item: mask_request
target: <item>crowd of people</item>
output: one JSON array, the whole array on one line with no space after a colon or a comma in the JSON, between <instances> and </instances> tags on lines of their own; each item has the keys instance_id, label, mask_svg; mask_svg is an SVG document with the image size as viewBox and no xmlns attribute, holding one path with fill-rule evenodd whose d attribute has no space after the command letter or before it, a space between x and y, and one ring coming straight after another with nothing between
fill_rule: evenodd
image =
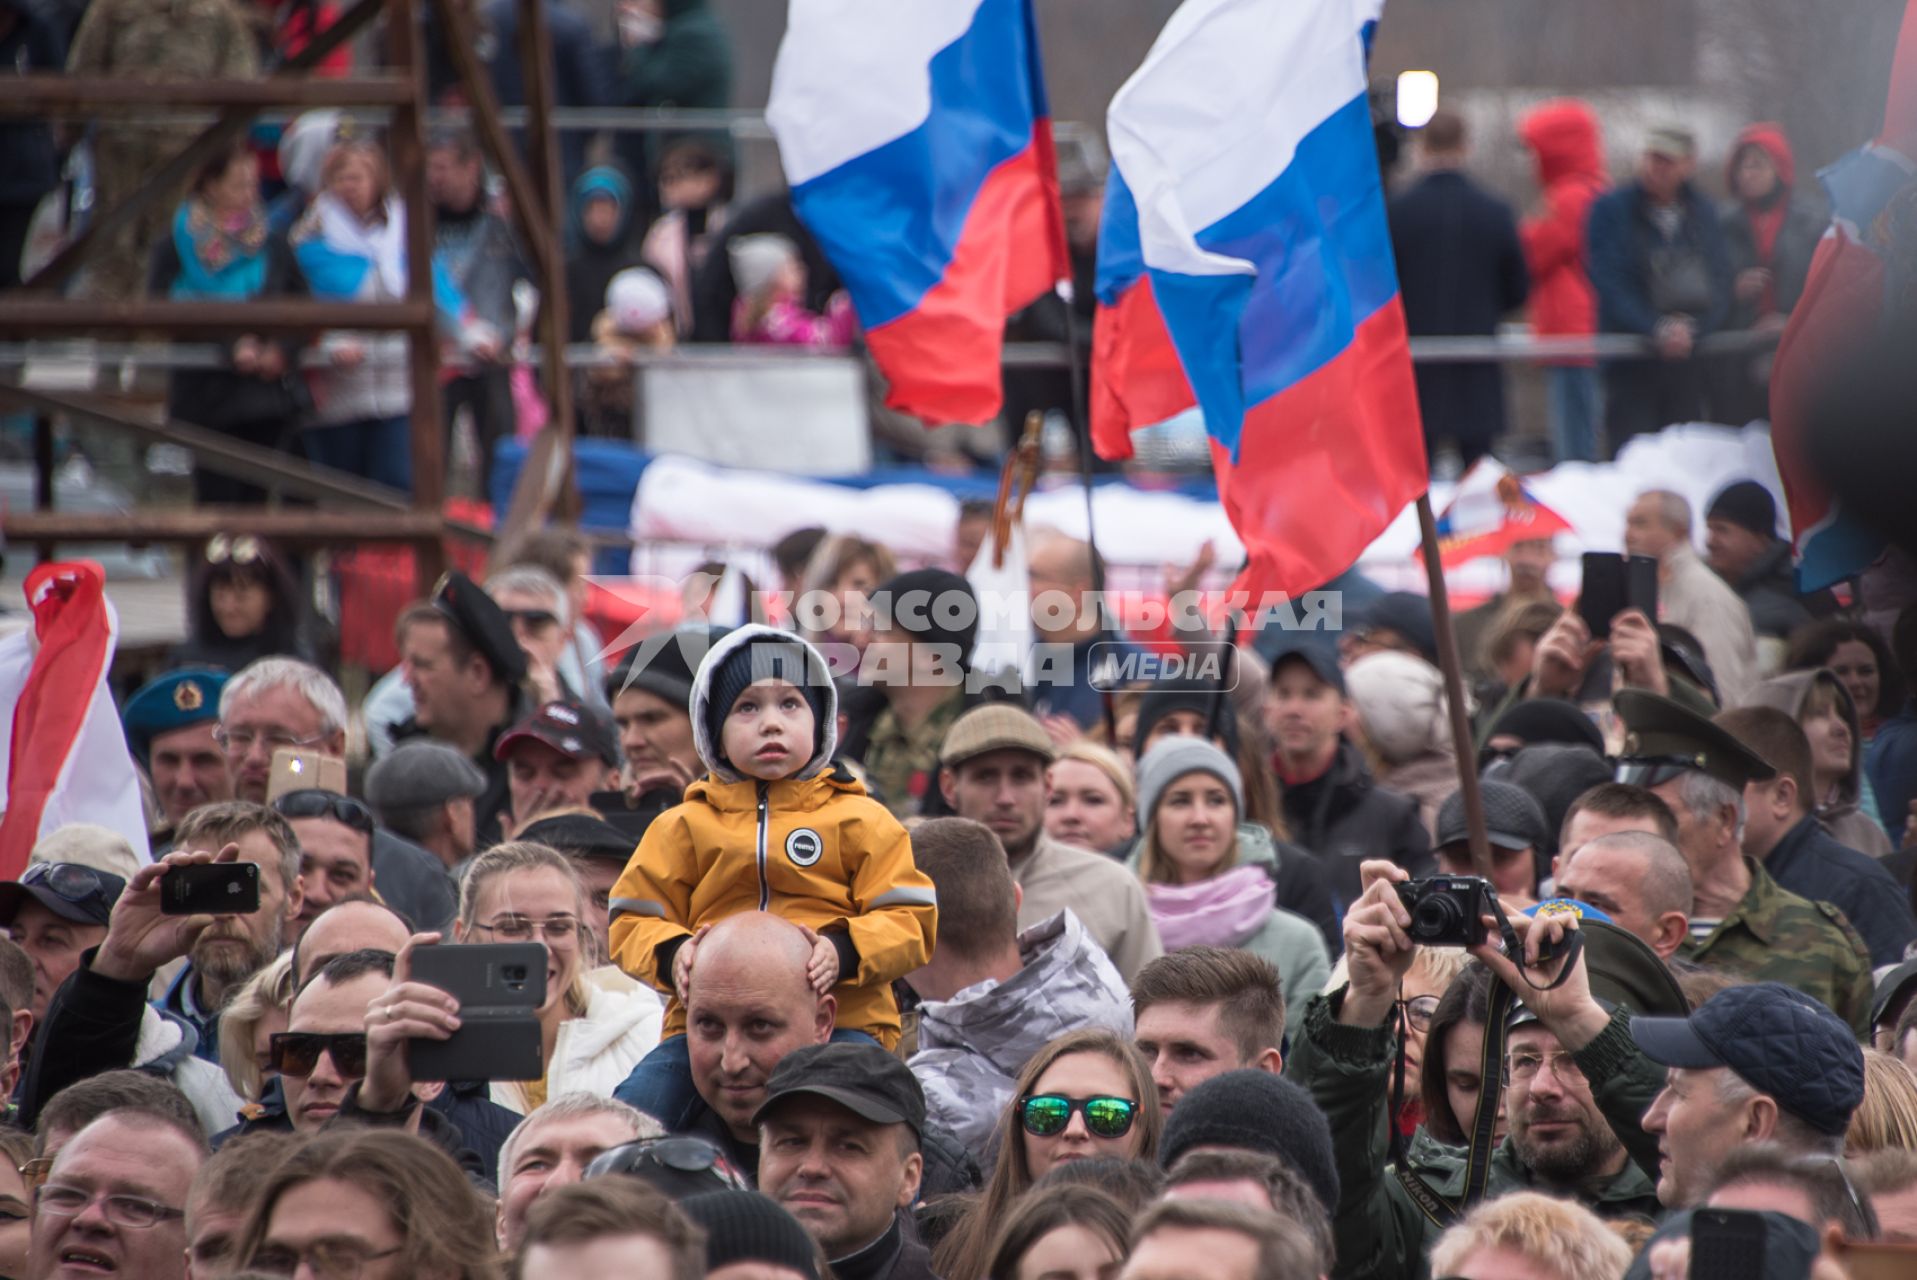
<instances>
[{"instance_id":1,"label":"crowd of people","mask_svg":"<svg viewBox=\"0 0 1917 1280\"><path fill-rule=\"evenodd\" d=\"M1513 547L1508 591L1465 616L1487 857L1473 856L1429 609L1397 592L1353 601L1341 632L1265 630L1234 645L1232 682L1094 682L1095 648L1139 649L1096 605L1088 549L1057 533L1034 537L1032 574L1092 608L1036 616L1048 680L970 671L979 602L963 575L935 564L902 570L884 545L810 529L777 548L807 627L685 621L605 661L583 610L586 544L556 528L502 550L482 584L456 572L397 620L400 665L355 708L313 658L275 550L253 538L208 547L195 632L170 668L124 700L125 738L152 800L145 834L73 824L44 836L19 880L0 885L0 994L13 1128L0 1133L18 1212L0 1231L0 1274L579 1277L637 1272L760 1278L1323 1277L1621 1280L1718 1247L1693 1211L1739 1209L1805 1277L1833 1227L1850 1243L1917 1240L1917 975L1906 688L1917 673L1917 611L1878 631L1751 568L1774 558L1774 512L1747 482L1711 502L1704 556L1681 498L1648 492L1631 513L1632 548L1661 561L1659 619L1625 609L1600 638L1542 587L1549 548ZM543 948L544 979L520 1005L521 1060L486 1039L434 1046L498 1016L451 991L461 948L503 942ZM170 881L243 863L259 888L257 911L169 914Z\"/></svg>"}]
</instances>

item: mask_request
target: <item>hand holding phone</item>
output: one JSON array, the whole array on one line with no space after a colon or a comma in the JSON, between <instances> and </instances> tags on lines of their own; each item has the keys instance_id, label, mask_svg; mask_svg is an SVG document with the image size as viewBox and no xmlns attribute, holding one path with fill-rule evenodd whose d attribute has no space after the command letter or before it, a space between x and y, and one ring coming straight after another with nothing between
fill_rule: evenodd
<instances>
[{"instance_id":1,"label":"hand holding phone","mask_svg":"<svg viewBox=\"0 0 1917 1280\"><path fill-rule=\"evenodd\" d=\"M393 984L369 1004L366 1014L367 1063L358 1098L360 1108L377 1113L395 1113L407 1105L413 1080L408 1064L409 1046L415 1040L445 1039L460 1026L458 1001L447 992L412 979L412 962L417 948L437 945L442 935L432 932L412 935L395 958Z\"/></svg>"},{"instance_id":2,"label":"hand holding phone","mask_svg":"<svg viewBox=\"0 0 1917 1280\"><path fill-rule=\"evenodd\" d=\"M260 868L252 862L216 862L174 866L160 879L161 911L166 915L189 916L203 914L213 916L254 914L260 909Z\"/></svg>"},{"instance_id":3,"label":"hand holding phone","mask_svg":"<svg viewBox=\"0 0 1917 1280\"><path fill-rule=\"evenodd\" d=\"M1614 553L1586 552L1582 558L1582 582L1576 610L1592 637L1601 640L1609 637L1613 620L1626 609L1636 609L1650 619L1655 619L1658 605L1658 562L1651 557L1618 555Z\"/></svg>"},{"instance_id":4,"label":"hand holding phone","mask_svg":"<svg viewBox=\"0 0 1917 1280\"><path fill-rule=\"evenodd\" d=\"M106 977L134 983L146 983L162 966L188 955L201 933L215 920L213 913L170 914L166 907L163 885L169 876L196 868L217 867L213 875L223 883L238 863L239 845L230 842L218 851L176 851L141 869L131 879L112 910L106 935L92 960L91 971Z\"/></svg>"},{"instance_id":5,"label":"hand holding phone","mask_svg":"<svg viewBox=\"0 0 1917 1280\"><path fill-rule=\"evenodd\" d=\"M435 1024L446 1033L430 1030L415 1033L407 1045L407 1065L412 1081L535 1080L544 1077L543 1038L537 1011L546 1003L549 955L544 946L535 942L416 947L409 953L407 995L400 1001L397 1016L410 1019L417 1013L432 1015L420 1018L423 1027ZM433 996L411 990L424 986Z\"/></svg>"}]
</instances>

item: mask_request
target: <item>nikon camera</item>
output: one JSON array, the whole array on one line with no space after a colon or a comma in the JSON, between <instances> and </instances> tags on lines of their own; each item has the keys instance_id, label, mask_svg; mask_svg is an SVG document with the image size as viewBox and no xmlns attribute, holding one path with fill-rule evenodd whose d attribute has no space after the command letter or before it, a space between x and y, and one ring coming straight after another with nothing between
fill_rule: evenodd
<instances>
[{"instance_id":1,"label":"nikon camera","mask_svg":"<svg viewBox=\"0 0 1917 1280\"><path fill-rule=\"evenodd\" d=\"M1484 941L1485 933L1482 916L1495 915L1496 891L1486 879L1470 876L1439 875L1397 884L1397 893L1412 918L1407 934L1415 944L1430 946L1474 946Z\"/></svg>"}]
</instances>

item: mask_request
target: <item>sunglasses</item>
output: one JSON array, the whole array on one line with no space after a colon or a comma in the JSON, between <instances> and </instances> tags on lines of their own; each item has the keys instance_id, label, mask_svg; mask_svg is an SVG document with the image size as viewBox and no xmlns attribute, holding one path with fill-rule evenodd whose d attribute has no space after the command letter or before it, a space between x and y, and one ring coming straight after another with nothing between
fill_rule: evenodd
<instances>
[{"instance_id":1,"label":"sunglasses","mask_svg":"<svg viewBox=\"0 0 1917 1280\"><path fill-rule=\"evenodd\" d=\"M110 907L124 889L125 881L120 877L77 863L41 862L29 866L17 882L21 885L46 888L64 900L77 905L100 901Z\"/></svg>"},{"instance_id":2,"label":"sunglasses","mask_svg":"<svg viewBox=\"0 0 1917 1280\"><path fill-rule=\"evenodd\" d=\"M1079 1100L1059 1095L1037 1095L1022 1100L1019 1105L1020 1121L1026 1132L1037 1137L1055 1136L1066 1129L1074 1112L1083 1113L1087 1130L1096 1138L1119 1139L1129 1132L1136 1120L1138 1104L1130 1100L1112 1096L1096 1096Z\"/></svg>"},{"instance_id":3,"label":"sunglasses","mask_svg":"<svg viewBox=\"0 0 1917 1280\"><path fill-rule=\"evenodd\" d=\"M538 629L558 623L558 616L552 612L544 610L511 610L505 612L508 619L534 629Z\"/></svg>"},{"instance_id":4,"label":"sunglasses","mask_svg":"<svg viewBox=\"0 0 1917 1280\"><path fill-rule=\"evenodd\" d=\"M259 539L250 535L231 536L217 534L209 541L205 550L205 560L210 565L227 564L250 565L263 560L263 552Z\"/></svg>"},{"instance_id":5,"label":"sunglasses","mask_svg":"<svg viewBox=\"0 0 1917 1280\"><path fill-rule=\"evenodd\" d=\"M284 1032L272 1034L269 1041L269 1056L272 1067L283 1075L299 1079L309 1077L323 1054L331 1056L336 1070L345 1078L362 1078L365 1074L367 1058L367 1037L363 1032L337 1033Z\"/></svg>"},{"instance_id":6,"label":"sunglasses","mask_svg":"<svg viewBox=\"0 0 1917 1280\"><path fill-rule=\"evenodd\" d=\"M330 818L372 837L376 823L370 811L358 800L332 792L315 789L302 789L285 793L272 803L275 811L288 818Z\"/></svg>"}]
</instances>

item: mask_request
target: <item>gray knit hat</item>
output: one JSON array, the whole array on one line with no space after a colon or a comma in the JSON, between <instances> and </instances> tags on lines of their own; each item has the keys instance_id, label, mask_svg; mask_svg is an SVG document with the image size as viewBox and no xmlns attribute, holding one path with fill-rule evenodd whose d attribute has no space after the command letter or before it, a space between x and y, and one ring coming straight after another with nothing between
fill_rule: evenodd
<instances>
[{"instance_id":1,"label":"gray knit hat","mask_svg":"<svg viewBox=\"0 0 1917 1280\"><path fill-rule=\"evenodd\" d=\"M1219 779L1230 791L1236 808L1242 815L1244 803L1242 776L1234 761L1222 750L1207 740L1188 736L1177 736L1162 739L1151 747L1137 764L1137 812L1141 829L1149 825L1162 794L1174 781L1192 772L1205 772Z\"/></svg>"}]
</instances>

